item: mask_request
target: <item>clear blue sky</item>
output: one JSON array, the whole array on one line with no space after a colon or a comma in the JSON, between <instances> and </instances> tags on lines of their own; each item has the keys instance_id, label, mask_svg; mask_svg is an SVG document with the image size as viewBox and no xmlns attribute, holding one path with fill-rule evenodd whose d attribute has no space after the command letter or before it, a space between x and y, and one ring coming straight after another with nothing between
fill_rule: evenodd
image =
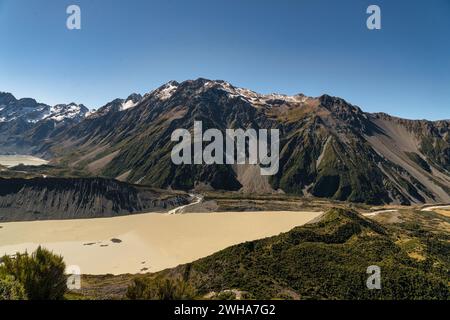
<instances>
[{"instance_id":1,"label":"clear blue sky","mask_svg":"<svg viewBox=\"0 0 450 320\"><path fill-rule=\"evenodd\" d=\"M264 93L276 92L290 94L303 93L314 97L325 93L342 97L370 112L381 111L408 118L450 119L450 1L362 0L323 1L313 0L162 0L158 1L78 0L0 0L0 91L8 91L19 97L33 97L40 101L52 104L75 101L94 109L117 97L125 97L132 92L145 93L172 79L179 81L201 77L227 80L233 84ZM77 31L66 30L66 6L77 3L82 9L82 29ZM366 27L366 7L371 4L378 4L382 11L382 31L369 31Z\"/></svg>"}]
</instances>

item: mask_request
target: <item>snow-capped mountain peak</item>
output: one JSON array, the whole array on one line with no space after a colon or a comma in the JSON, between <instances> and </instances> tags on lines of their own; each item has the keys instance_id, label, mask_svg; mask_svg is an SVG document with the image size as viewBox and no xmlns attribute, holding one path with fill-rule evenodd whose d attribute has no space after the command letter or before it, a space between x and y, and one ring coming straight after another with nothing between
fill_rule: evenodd
<instances>
[{"instance_id":1,"label":"snow-capped mountain peak","mask_svg":"<svg viewBox=\"0 0 450 320\"><path fill-rule=\"evenodd\" d=\"M63 121L67 119L73 119L80 120L85 117L89 110L85 106L81 104L80 105L73 103L67 104L69 105L63 104L59 104L54 106L50 108L50 114L42 120L53 120L57 122Z\"/></svg>"},{"instance_id":2,"label":"snow-capped mountain peak","mask_svg":"<svg viewBox=\"0 0 450 320\"><path fill-rule=\"evenodd\" d=\"M156 89L155 91L151 92L151 94L156 96L158 99L162 100L166 100L170 98L178 88L179 84L179 83L175 81L171 81Z\"/></svg>"},{"instance_id":3,"label":"snow-capped mountain peak","mask_svg":"<svg viewBox=\"0 0 450 320\"><path fill-rule=\"evenodd\" d=\"M16 99L12 94L1 92L0 95L0 122L22 121L28 123L36 123L45 120L53 120L59 122L69 119L81 120L89 110L82 104L79 105L74 103L66 104L59 104L54 106L50 106L46 104L39 103L35 100L30 98Z\"/></svg>"},{"instance_id":4,"label":"snow-capped mountain peak","mask_svg":"<svg viewBox=\"0 0 450 320\"><path fill-rule=\"evenodd\" d=\"M96 110L90 112L85 116L91 118L96 118L104 115L111 112L115 112L124 111L135 107L143 98L140 94L134 93L130 95L125 99L117 98Z\"/></svg>"},{"instance_id":5,"label":"snow-capped mountain peak","mask_svg":"<svg viewBox=\"0 0 450 320\"><path fill-rule=\"evenodd\" d=\"M121 107L120 111L130 109L134 107L142 100L142 96L140 94L132 93L128 98L123 101Z\"/></svg>"}]
</instances>

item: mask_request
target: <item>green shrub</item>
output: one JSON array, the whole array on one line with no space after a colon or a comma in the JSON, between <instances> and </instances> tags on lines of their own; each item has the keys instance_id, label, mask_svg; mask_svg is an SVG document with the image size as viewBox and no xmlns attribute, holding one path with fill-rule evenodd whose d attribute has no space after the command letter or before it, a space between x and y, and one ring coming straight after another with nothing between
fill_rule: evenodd
<instances>
[{"instance_id":1,"label":"green shrub","mask_svg":"<svg viewBox=\"0 0 450 320\"><path fill-rule=\"evenodd\" d=\"M10 276L0 276L0 300L26 300L27 298L24 287L23 286L20 282L14 279L14 277Z\"/></svg>"},{"instance_id":2,"label":"green shrub","mask_svg":"<svg viewBox=\"0 0 450 320\"><path fill-rule=\"evenodd\" d=\"M135 300L187 300L195 298L195 291L187 282L177 279L178 280L166 279L151 279L140 277L134 279L133 283L128 288L126 295L128 299Z\"/></svg>"},{"instance_id":3,"label":"green shrub","mask_svg":"<svg viewBox=\"0 0 450 320\"><path fill-rule=\"evenodd\" d=\"M3 264L0 267L0 274L12 276L15 279L24 287L27 297L31 300L59 300L63 298L67 290L67 278L65 274L65 264L62 257L58 256L47 250L40 247L30 255L28 253L22 254L18 254L13 258L5 255L2 259Z\"/></svg>"},{"instance_id":4,"label":"green shrub","mask_svg":"<svg viewBox=\"0 0 450 320\"><path fill-rule=\"evenodd\" d=\"M236 300L236 295L233 291L229 290L225 291L223 291L218 294L216 298L218 300Z\"/></svg>"}]
</instances>

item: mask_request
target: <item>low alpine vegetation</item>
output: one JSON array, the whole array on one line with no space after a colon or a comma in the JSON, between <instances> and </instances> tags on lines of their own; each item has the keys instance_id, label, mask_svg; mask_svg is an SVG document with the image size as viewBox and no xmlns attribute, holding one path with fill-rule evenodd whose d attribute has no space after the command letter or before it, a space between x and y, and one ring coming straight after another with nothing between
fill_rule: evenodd
<instances>
[{"instance_id":1,"label":"low alpine vegetation","mask_svg":"<svg viewBox=\"0 0 450 320\"><path fill-rule=\"evenodd\" d=\"M31 254L25 253L16 255L15 257L5 256L1 259L0 270L0 299L13 300L22 300L27 298L31 300L62 300L67 290L67 278L65 274L65 264L62 257L54 254L43 248L39 247Z\"/></svg>"},{"instance_id":2,"label":"low alpine vegetation","mask_svg":"<svg viewBox=\"0 0 450 320\"><path fill-rule=\"evenodd\" d=\"M133 283L128 287L127 298L133 300L187 300L195 298L196 294L195 290L186 282L180 279L159 278L153 279L139 277L134 279Z\"/></svg>"}]
</instances>

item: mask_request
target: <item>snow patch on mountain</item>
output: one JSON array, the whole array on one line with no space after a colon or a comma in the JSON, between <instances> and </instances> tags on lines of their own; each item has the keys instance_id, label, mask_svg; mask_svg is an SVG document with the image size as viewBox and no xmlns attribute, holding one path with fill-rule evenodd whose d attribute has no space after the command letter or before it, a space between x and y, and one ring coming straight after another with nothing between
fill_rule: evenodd
<instances>
[{"instance_id":1,"label":"snow patch on mountain","mask_svg":"<svg viewBox=\"0 0 450 320\"><path fill-rule=\"evenodd\" d=\"M236 87L229 83L221 80L217 81L207 80L201 90L207 90L213 88L222 90L226 92L230 98L239 98L244 100L254 105L272 105L275 103L305 103L309 98L301 94L291 96L283 94L271 93L273 94L260 94L251 90L243 88Z\"/></svg>"},{"instance_id":2,"label":"snow patch on mountain","mask_svg":"<svg viewBox=\"0 0 450 320\"><path fill-rule=\"evenodd\" d=\"M135 102L131 100L128 100L123 103L122 102L121 110L126 110L134 107L138 103L135 103Z\"/></svg>"},{"instance_id":3,"label":"snow patch on mountain","mask_svg":"<svg viewBox=\"0 0 450 320\"><path fill-rule=\"evenodd\" d=\"M86 107L82 105L78 105L74 103L67 105L63 104L57 105L50 108L50 115L46 116L43 120L53 120L57 122L61 122L67 119L80 119L84 117L88 111Z\"/></svg>"},{"instance_id":4,"label":"snow patch on mountain","mask_svg":"<svg viewBox=\"0 0 450 320\"><path fill-rule=\"evenodd\" d=\"M155 95L161 100L166 100L170 98L175 92L178 88L179 84L175 81L172 81L166 84L154 91Z\"/></svg>"}]
</instances>

